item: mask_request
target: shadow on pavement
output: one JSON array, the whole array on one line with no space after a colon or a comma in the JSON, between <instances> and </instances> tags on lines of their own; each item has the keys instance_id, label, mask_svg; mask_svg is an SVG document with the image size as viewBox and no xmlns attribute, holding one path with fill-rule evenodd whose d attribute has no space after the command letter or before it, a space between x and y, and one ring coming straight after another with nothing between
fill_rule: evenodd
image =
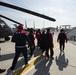
<instances>
[{"instance_id":1,"label":"shadow on pavement","mask_svg":"<svg viewBox=\"0 0 76 75\"><path fill-rule=\"evenodd\" d=\"M13 59L15 55L15 53L11 53L9 54L1 55L0 61L3 61ZM22 55L19 56L22 57Z\"/></svg>"},{"instance_id":2,"label":"shadow on pavement","mask_svg":"<svg viewBox=\"0 0 76 75\"><path fill-rule=\"evenodd\" d=\"M50 75L50 68L52 64L52 60L49 61L44 58L44 60L42 60L42 62L35 66L36 72L32 75ZM35 62L33 63L36 64L36 62L41 58L37 58Z\"/></svg>"},{"instance_id":3,"label":"shadow on pavement","mask_svg":"<svg viewBox=\"0 0 76 75\"><path fill-rule=\"evenodd\" d=\"M62 71L64 71L62 70L68 66L68 61L69 63L68 59L65 58L65 54L60 53L58 58L56 55L56 59L54 60L56 60L56 64L57 64L59 70Z\"/></svg>"},{"instance_id":4,"label":"shadow on pavement","mask_svg":"<svg viewBox=\"0 0 76 75\"><path fill-rule=\"evenodd\" d=\"M22 57L20 60L18 60L16 64L15 70L18 70L18 72L16 72L16 75L18 75L21 74L26 67L22 68L23 65L26 65L24 64L24 58L22 54L19 56ZM3 60L14 59L15 54L14 53L11 53L11 54L2 55L2 62ZM39 56L41 54L41 51L39 50L37 51L37 49L34 50L34 54L33 55L35 56L31 58L31 56L29 56L29 52L30 52L30 50L28 50L28 61L33 59L34 57ZM7 70L7 75L9 75L10 68ZM20 59L18 58L18 59ZM11 64L12 65L12 64ZM10 66L11 67L11 66Z\"/></svg>"}]
</instances>

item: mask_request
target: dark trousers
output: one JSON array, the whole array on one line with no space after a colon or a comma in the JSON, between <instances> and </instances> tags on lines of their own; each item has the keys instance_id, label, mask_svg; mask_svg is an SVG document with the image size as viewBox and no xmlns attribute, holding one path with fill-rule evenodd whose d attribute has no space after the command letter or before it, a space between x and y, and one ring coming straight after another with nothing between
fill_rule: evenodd
<instances>
[{"instance_id":1,"label":"dark trousers","mask_svg":"<svg viewBox=\"0 0 76 75\"><path fill-rule=\"evenodd\" d=\"M51 57L53 57L54 53L53 48L51 47L47 47L46 50L46 55L48 58ZM50 49L50 57L49 55L49 48Z\"/></svg>"},{"instance_id":2,"label":"dark trousers","mask_svg":"<svg viewBox=\"0 0 76 75\"><path fill-rule=\"evenodd\" d=\"M30 45L30 53L29 53L32 57L33 51L34 53L35 45L34 48L33 47L32 49Z\"/></svg>"},{"instance_id":3,"label":"dark trousers","mask_svg":"<svg viewBox=\"0 0 76 75\"><path fill-rule=\"evenodd\" d=\"M12 71L15 67L17 62L17 61L21 53L22 53L24 57L25 65L28 64L27 55L27 48L26 47L24 48L16 48L15 51L15 55L11 68Z\"/></svg>"},{"instance_id":4,"label":"dark trousers","mask_svg":"<svg viewBox=\"0 0 76 75\"><path fill-rule=\"evenodd\" d=\"M60 43L60 52L62 49L63 51L65 47L65 43Z\"/></svg>"},{"instance_id":5,"label":"dark trousers","mask_svg":"<svg viewBox=\"0 0 76 75\"><path fill-rule=\"evenodd\" d=\"M40 46L40 39L37 39L37 46L41 47Z\"/></svg>"}]
</instances>

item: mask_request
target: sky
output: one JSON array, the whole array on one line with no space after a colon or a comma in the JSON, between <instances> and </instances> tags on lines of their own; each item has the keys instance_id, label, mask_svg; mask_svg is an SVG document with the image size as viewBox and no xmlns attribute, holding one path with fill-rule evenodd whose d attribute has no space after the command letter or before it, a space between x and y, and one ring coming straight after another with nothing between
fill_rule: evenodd
<instances>
[{"instance_id":1,"label":"sky","mask_svg":"<svg viewBox=\"0 0 76 75\"><path fill-rule=\"evenodd\" d=\"M37 12L41 14L43 14L56 19L56 20L55 22L44 19L30 14L19 11L12 9L2 6L0 6L0 14L10 18L19 22L23 24L25 28L25 21L27 25L27 27L32 28L30 27L34 27L33 23L34 25L35 23L35 28L41 28L45 27L43 28L50 27L58 27L56 26L60 27L60 25L71 25L71 27L75 27L76 25L76 0L0 0L0 1L15 5L23 8ZM15 23L12 22L2 18L8 25L13 26L11 25Z\"/></svg>"}]
</instances>

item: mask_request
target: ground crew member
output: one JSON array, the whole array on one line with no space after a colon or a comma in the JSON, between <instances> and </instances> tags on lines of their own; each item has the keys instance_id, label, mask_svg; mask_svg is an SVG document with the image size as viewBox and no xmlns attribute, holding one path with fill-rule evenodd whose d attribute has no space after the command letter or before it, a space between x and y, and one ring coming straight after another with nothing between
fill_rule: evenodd
<instances>
[{"instance_id":1,"label":"ground crew member","mask_svg":"<svg viewBox=\"0 0 76 75\"><path fill-rule=\"evenodd\" d=\"M60 52L63 52L64 53L65 44L65 40L67 44L67 37L65 32L64 29L61 29L57 39L57 43L58 41L60 45Z\"/></svg>"},{"instance_id":2,"label":"ground crew member","mask_svg":"<svg viewBox=\"0 0 76 75\"><path fill-rule=\"evenodd\" d=\"M53 45L54 47L53 43L53 40L52 33L51 33L49 28L48 27L46 34L46 55L48 58L49 60L51 57L52 61L54 59L53 54L54 56ZM49 48L50 50L50 56L49 53Z\"/></svg>"},{"instance_id":3,"label":"ground crew member","mask_svg":"<svg viewBox=\"0 0 76 75\"><path fill-rule=\"evenodd\" d=\"M42 49L42 54L46 49L46 34L44 29L43 32L41 34L41 38L40 45L40 49Z\"/></svg>"},{"instance_id":4,"label":"ground crew member","mask_svg":"<svg viewBox=\"0 0 76 75\"><path fill-rule=\"evenodd\" d=\"M29 35L28 33L29 38L33 44L34 46L32 49L30 45L30 54L29 52L30 56L32 56L35 48L35 38L33 33L33 29L31 28L29 31Z\"/></svg>"},{"instance_id":5,"label":"ground crew member","mask_svg":"<svg viewBox=\"0 0 76 75\"><path fill-rule=\"evenodd\" d=\"M27 34L27 32L23 30L23 26L21 24L17 27L18 29L14 34L11 41L15 43L15 55L12 65L10 69L13 70L14 70L15 67L18 59L19 55L22 53L24 57L25 65L26 67L28 64L27 53L26 42L27 40L32 47L33 44L32 43L26 34Z\"/></svg>"},{"instance_id":6,"label":"ground crew member","mask_svg":"<svg viewBox=\"0 0 76 75\"><path fill-rule=\"evenodd\" d=\"M37 42L37 46L40 47L40 43L41 35L40 29L38 29L36 33Z\"/></svg>"}]
</instances>

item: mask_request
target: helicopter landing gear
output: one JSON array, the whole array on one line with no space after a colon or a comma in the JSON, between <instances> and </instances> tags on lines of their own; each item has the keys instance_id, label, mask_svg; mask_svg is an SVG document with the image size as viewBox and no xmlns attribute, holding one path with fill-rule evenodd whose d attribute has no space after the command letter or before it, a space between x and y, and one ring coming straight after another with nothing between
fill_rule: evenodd
<instances>
[{"instance_id":1,"label":"helicopter landing gear","mask_svg":"<svg viewBox=\"0 0 76 75\"><path fill-rule=\"evenodd\" d=\"M10 39L10 37L5 37L5 41L9 41Z\"/></svg>"}]
</instances>

